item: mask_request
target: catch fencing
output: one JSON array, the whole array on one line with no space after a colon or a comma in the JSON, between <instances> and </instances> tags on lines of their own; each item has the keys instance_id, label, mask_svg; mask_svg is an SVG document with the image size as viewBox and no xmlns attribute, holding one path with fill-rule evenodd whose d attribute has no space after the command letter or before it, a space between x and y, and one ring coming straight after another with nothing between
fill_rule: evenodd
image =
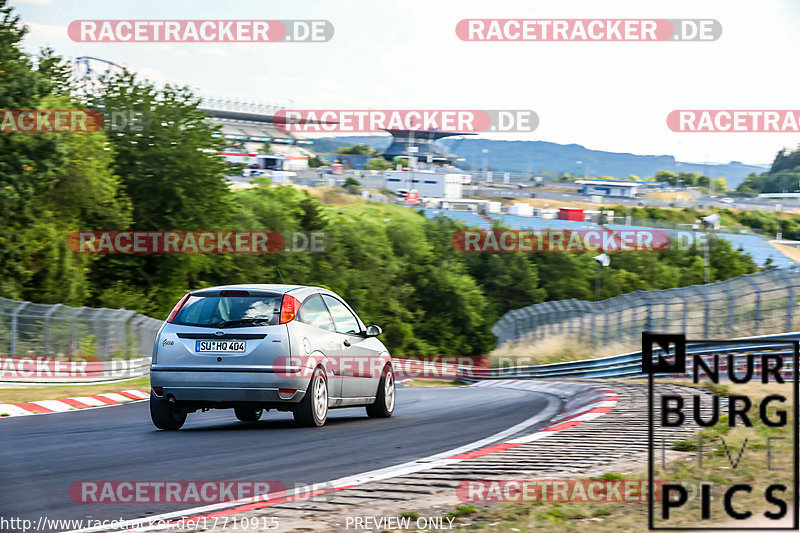
<instances>
[{"instance_id":1,"label":"catch fencing","mask_svg":"<svg viewBox=\"0 0 800 533\"><path fill-rule=\"evenodd\" d=\"M156 333L162 321L129 310L64 306L60 304L49 305L18 301L0 298L0 366L0 371L4 368L14 370L0 374L0 381L17 381L8 377L17 377L20 361L35 361L27 366L23 366L23 372L39 370L50 372L56 363L79 361L89 363L88 367L79 367L84 371L89 367L89 374L95 372L94 367L105 368L106 378L111 367L127 369L120 377L133 377L137 375L146 375ZM138 364L116 365L111 364L120 361ZM100 371L97 377L101 379L104 372Z\"/></svg>"},{"instance_id":2,"label":"catch fencing","mask_svg":"<svg viewBox=\"0 0 800 533\"><path fill-rule=\"evenodd\" d=\"M463 370L459 378L465 381L474 381L496 379L630 379L648 377L642 371L642 351L628 353L607 357L541 365L529 365L493 368L477 377L472 376ZM708 357L716 354L731 358L722 360L719 365L722 379L726 379L725 374L728 364L732 364L737 376L743 376L746 372L748 358L754 358L756 375L760 372L760 356L767 355L780 357L782 361L781 375L786 379L792 380L795 362L791 343L800 339L800 331L752 338L741 338L733 340L730 344L708 343L699 342L688 345L686 349L687 361L687 373L682 375L659 374L655 377L668 378L685 378L692 373L692 356ZM654 363L661 356L670 356L658 348L653 350Z\"/></svg>"},{"instance_id":3,"label":"catch fencing","mask_svg":"<svg viewBox=\"0 0 800 533\"><path fill-rule=\"evenodd\" d=\"M638 291L597 302L582 301L573 299L540 303L508 312L491 328L500 345L510 342L533 342L557 336L565 337L594 346L618 342L638 341L642 331L657 331L665 333L682 333L695 338L726 338L800 330L800 264L788 267L749 274L710 284L663 290Z\"/></svg>"}]
</instances>

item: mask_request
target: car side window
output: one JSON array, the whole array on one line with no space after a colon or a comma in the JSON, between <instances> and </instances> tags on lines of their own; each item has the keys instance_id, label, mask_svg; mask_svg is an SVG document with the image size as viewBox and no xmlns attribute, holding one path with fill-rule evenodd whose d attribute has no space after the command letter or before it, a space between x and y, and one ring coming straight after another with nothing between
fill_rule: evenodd
<instances>
[{"instance_id":1,"label":"car side window","mask_svg":"<svg viewBox=\"0 0 800 533\"><path fill-rule=\"evenodd\" d=\"M327 295L322 296L333 318L336 329L338 333L355 334L360 333L361 329L358 321L354 314L340 301Z\"/></svg>"},{"instance_id":2,"label":"car side window","mask_svg":"<svg viewBox=\"0 0 800 533\"><path fill-rule=\"evenodd\" d=\"M334 331L334 326L327 308L323 302L319 295L313 295L306 300L302 305L298 313L298 319L302 322L310 325L316 327L330 331Z\"/></svg>"}]
</instances>

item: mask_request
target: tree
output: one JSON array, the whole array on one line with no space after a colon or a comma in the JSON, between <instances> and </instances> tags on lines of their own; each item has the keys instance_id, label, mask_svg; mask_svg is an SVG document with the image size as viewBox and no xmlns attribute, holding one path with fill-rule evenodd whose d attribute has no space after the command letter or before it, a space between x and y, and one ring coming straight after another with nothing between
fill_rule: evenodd
<instances>
[{"instance_id":1,"label":"tree","mask_svg":"<svg viewBox=\"0 0 800 533\"><path fill-rule=\"evenodd\" d=\"M23 298L39 302L82 305L91 294L85 272L97 256L71 253L66 247L67 235L73 231L126 229L131 221L129 200L122 189L119 178L113 173L114 150L109 147L106 133L99 131L67 134L60 134L59 142L62 159L60 166L51 170L36 197L31 200L31 210L37 213L34 224L23 229L26 245L26 270L32 274L23 291ZM64 109L72 106L66 97L47 96L40 104L40 109Z\"/></svg>"},{"instance_id":2,"label":"tree","mask_svg":"<svg viewBox=\"0 0 800 533\"><path fill-rule=\"evenodd\" d=\"M697 172L679 172L678 176L681 181L682 179L684 186L691 187L699 185L698 181L701 175Z\"/></svg>"},{"instance_id":3,"label":"tree","mask_svg":"<svg viewBox=\"0 0 800 533\"><path fill-rule=\"evenodd\" d=\"M343 154L356 155L367 156L374 155L379 152L374 148L365 144L357 144L351 146L339 148L336 152L338 154Z\"/></svg>"},{"instance_id":4,"label":"tree","mask_svg":"<svg viewBox=\"0 0 800 533\"><path fill-rule=\"evenodd\" d=\"M113 132L109 137L115 151L114 168L132 203L132 230L222 230L231 228L233 207L225 175L226 168L222 157L217 154L224 146L217 127L210 125L205 114L197 108L200 101L189 88L166 85L161 88L126 71L106 78L99 94L88 96L87 105L98 110L125 110L142 112L146 118L140 131L133 129ZM164 255L103 257L95 263L93 270L94 286L100 290L98 303L106 303L108 298L102 295L103 290L111 287L113 280L121 281L145 294L153 309L166 309L189 288L201 285L206 278L223 267L223 263L208 255L169 254Z\"/></svg>"},{"instance_id":5,"label":"tree","mask_svg":"<svg viewBox=\"0 0 800 533\"><path fill-rule=\"evenodd\" d=\"M678 181L678 175L672 172L663 170L658 170L654 177L656 182L666 182L673 186L677 185Z\"/></svg>"},{"instance_id":6,"label":"tree","mask_svg":"<svg viewBox=\"0 0 800 533\"><path fill-rule=\"evenodd\" d=\"M392 164L384 159L379 157L380 158L373 158L367 161L365 165L365 170L371 170L380 171L389 170L393 168Z\"/></svg>"},{"instance_id":7,"label":"tree","mask_svg":"<svg viewBox=\"0 0 800 533\"><path fill-rule=\"evenodd\" d=\"M360 190L361 183L353 177L347 177L343 185L346 190L351 194L359 194Z\"/></svg>"},{"instance_id":8,"label":"tree","mask_svg":"<svg viewBox=\"0 0 800 533\"><path fill-rule=\"evenodd\" d=\"M529 260L536 265L539 278L539 286L546 291L547 300L557 300L573 298L584 300L592 300L595 275L595 263L589 254L553 253L534 253L529 255Z\"/></svg>"},{"instance_id":9,"label":"tree","mask_svg":"<svg viewBox=\"0 0 800 533\"><path fill-rule=\"evenodd\" d=\"M786 170L796 170L800 165L800 146L799 144L797 150L790 152L785 148L779 151L774 160L769 172L774 173Z\"/></svg>"},{"instance_id":10,"label":"tree","mask_svg":"<svg viewBox=\"0 0 800 533\"><path fill-rule=\"evenodd\" d=\"M33 227L37 222L40 214L33 208L33 200L52 184L54 171L58 169L63 160L62 151L63 134L51 133L26 133L8 132L0 134L0 295L12 298L20 298L23 293L23 288L33 275L26 267L26 253L25 230ZM34 70L31 60L21 49L21 41L27 31L6 0L0 0L0 97L0 109L9 110L37 109L43 97L50 93L52 85L46 77Z\"/></svg>"}]
</instances>

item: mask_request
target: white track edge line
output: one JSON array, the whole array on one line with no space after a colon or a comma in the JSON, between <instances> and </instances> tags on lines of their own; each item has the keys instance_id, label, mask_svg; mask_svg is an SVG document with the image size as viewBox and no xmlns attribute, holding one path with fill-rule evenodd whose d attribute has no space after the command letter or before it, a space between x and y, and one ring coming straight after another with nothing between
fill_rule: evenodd
<instances>
[{"instance_id":1,"label":"white track edge line","mask_svg":"<svg viewBox=\"0 0 800 533\"><path fill-rule=\"evenodd\" d=\"M423 458L393 466L344 477L287 492L287 496L324 489L334 489L345 486L357 485L412 473L462 461L462 459L446 459L449 457L481 448L490 443L495 442L514 434L541 421L544 411L543 411L507 429L469 444ZM263 501L263 496L230 502L224 502L141 518L117 522L114 530L151 531L161 529L169 529L170 525L144 525L156 521L185 518L189 515L196 515ZM63 533L87 533L101 531L109 531L109 525L67 531Z\"/></svg>"}]
</instances>

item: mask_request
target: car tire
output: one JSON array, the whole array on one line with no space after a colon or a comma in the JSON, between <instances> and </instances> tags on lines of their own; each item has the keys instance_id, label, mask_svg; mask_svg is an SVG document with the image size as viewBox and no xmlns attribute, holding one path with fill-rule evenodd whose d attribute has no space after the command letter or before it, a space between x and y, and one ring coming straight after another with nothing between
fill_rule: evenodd
<instances>
[{"instance_id":1,"label":"car tire","mask_svg":"<svg viewBox=\"0 0 800 533\"><path fill-rule=\"evenodd\" d=\"M237 407L234 410L235 415L238 420L245 422L253 422L257 421L262 417L263 409L259 408Z\"/></svg>"},{"instance_id":2,"label":"car tire","mask_svg":"<svg viewBox=\"0 0 800 533\"><path fill-rule=\"evenodd\" d=\"M366 411L369 418L387 418L392 416L395 404L395 384L393 371L391 366L387 365L384 369L383 373L379 381L376 395L376 399L374 403L366 406Z\"/></svg>"},{"instance_id":3,"label":"car tire","mask_svg":"<svg viewBox=\"0 0 800 533\"><path fill-rule=\"evenodd\" d=\"M312 427L322 427L327 419L328 405L328 394L327 381L324 373L320 368L316 368L313 374L304 397L293 411L295 421L301 426Z\"/></svg>"},{"instance_id":4,"label":"car tire","mask_svg":"<svg viewBox=\"0 0 800 533\"><path fill-rule=\"evenodd\" d=\"M163 430L177 430L181 428L185 422L187 416L186 412L180 409L173 403L164 398L159 397L151 392L149 405L150 409L151 419L156 428Z\"/></svg>"}]
</instances>

